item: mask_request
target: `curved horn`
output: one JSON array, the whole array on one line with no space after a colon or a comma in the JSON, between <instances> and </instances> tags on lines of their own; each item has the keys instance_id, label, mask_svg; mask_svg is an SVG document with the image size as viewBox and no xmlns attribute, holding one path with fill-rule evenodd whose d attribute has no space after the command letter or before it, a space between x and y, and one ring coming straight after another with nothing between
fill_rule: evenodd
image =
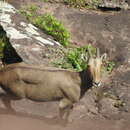
<instances>
[{"instance_id":1,"label":"curved horn","mask_svg":"<svg viewBox=\"0 0 130 130\"><path fill-rule=\"evenodd\" d=\"M88 54L91 59L92 57L92 53L89 47L88 48Z\"/></svg>"},{"instance_id":2,"label":"curved horn","mask_svg":"<svg viewBox=\"0 0 130 130\"><path fill-rule=\"evenodd\" d=\"M97 55L96 53L98 59L99 57L100 59L100 51L98 47L96 51Z\"/></svg>"}]
</instances>

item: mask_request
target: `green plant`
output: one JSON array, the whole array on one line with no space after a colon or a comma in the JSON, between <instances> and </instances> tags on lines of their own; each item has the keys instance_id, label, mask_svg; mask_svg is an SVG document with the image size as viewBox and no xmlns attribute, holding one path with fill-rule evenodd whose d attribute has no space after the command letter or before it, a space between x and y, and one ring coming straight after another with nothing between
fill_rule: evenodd
<instances>
[{"instance_id":1,"label":"green plant","mask_svg":"<svg viewBox=\"0 0 130 130\"><path fill-rule=\"evenodd\" d=\"M19 11L20 13L24 15L27 19L31 21L36 15L37 7L38 6L31 4L33 5L29 5L22 7Z\"/></svg>"},{"instance_id":2,"label":"green plant","mask_svg":"<svg viewBox=\"0 0 130 130\"><path fill-rule=\"evenodd\" d=\"M33 4L32 4L28 6L27 7L28 11L35 12L36 12L37 8L37 6Z\"/></svg>"},{"instance_id":3,"label":"green plant","mask_svg":"<svg viewBox=\"0 0 130 130\"><path fill-rule=\"evenodd\" d=\"M6 37L6 35L1 26L0 29L0 59L4 57L3 51L4 51L5 46L7 42Z\"/></svg>"},{"instance_id":4,"label":"green plant","mask_svg":"<svg viewBox=\"0 0 130 130\"><path fill-rule=\"evenodd\" d=\"M60 22L53 16L49 14L44 14L44 15L36 17L33 21L34 25L38 26L40 28L46 33L54 37L54 39L60 43L64 46L67 46L69 43L69 41L68 41L70 37L70 35L66 29L65 29L64 25Z\"/></svg>"},{"instance_id":5,"label":"green plant","mask_svg":"<svg viewBox=\"0 0 130 130\"><path fill-rule=\"evenodd\" d=\"M36 5L32 4L30 5L23 6L20 10L20 13L24 13L28 11L32 13L33 11L33 13L37 11L37 9L38 9Z\"/></svg>"},{"instance_id":6,"label":"green plant","mask_svg":"<svg viewBox=\"0 0 130 130\"><path fill-rule=\"evenodd\" d=\"M125 102L119 99L115 101L114 106L114 107L119 108L124 107L126 105Z\"/></svg>"},{"instance_id":7,"label":"green plant","mask_svg":"<svg viewBox=\"0 0 130 130\"><path fill-rule=\"evenodd\" d=\"M69 32L65 29L64 25L60 22L53 16L49 14L44 14L39 16L38 17L36 12L37 8L36 7L31 5L30 7L28 6L21 9L20 12L30 21L36 26L43 30L46 34L50 35L57 41L64 46L67 46L69 44L69 40L70 36Z\"/></svg>"},{"instance_id":8,"label":"green plant","mask_svg":"<svg viewBox=\"0 0 130 130\"><path fill-rule=\"evenodd\" d=\"M87 0L89 1L85 0L63 0L64 2L65 3L71 6L78 8L97 8L101 0Z\"/></svg>"},{"instance_id":9,"label":"green plant","mask_svg":"<svg viewBox=\"0 0 130 130\"><path fill-rule=\"evenodd\" d=\"M40 1L46 2L55 3L53 2L64 3L72 7L79 8L86 8L89 9L87 8L96 9L98 6L102 1L103 0L59 0L61 1L53 0L42 0Z\"/></svg>"},{"instance_id":10,"label":"green plant","mask_svg":"<svg viewBox=\"0 0 130 130\"><path fill-rule=\"evenodd\" d=\"M81 71L87 67L88 50L89 49L92 53L92 54L95 58L96 52L96 48L92 47L94 46L89 45L85 45L85 46L74 48L76 47L69 48L65 48L60 50L60 54L59 51L58 51L59 54L57 55L61 55L59 56L60 57L56 56L57 57L59 58L54 58L54 60L52 62L53 65L60 68L68 69L77 71ZM107 72L111 73L115 65L116 64L112 61L105 61L105 63L104 63L102 71L104 72L105 71L109 71ZM53 52L56 54L58 54L56 53L58 52Z\"/></svg>"},{"instance_id":11,"label":"green plant","mask_svg":"<svg viewBox=\"0 0 130 130\"><path fill-rule=\"evenodd\" d=\"M3 56L3 52L5 45L5 44L4 40L0 38L0 59L3 58L4 54Z\"/></svg>"},{"instance_id":12,"label":"green plant","mask_svg":"<svg viewBox=\"0 0 130 130\"><path fill-rule=\"evenodd\" d=\"M94 53L93 54L95 53L95 50L92 46L88 45L86 46L85 46L77 48L73 48L72 50L68 51L68 53L66 55L67 60L73 67L76 71L80 71L86 68L87 66L86 61L86 57L88 57L88 48L92 50L91 51L93 50Z\"/></svg>"},{"instance_id":13,"label":"green plant","mask_svg":"<svg viewBox=\"0 0 130 130\"><path fill-rule=\"evenodd\" d=\"M90 45L86 45L81 47L75 48L68 48L65 50L63 52L64 55L58 59L56 59L53 63L54 65L61 68L74 70L76 71L80 71L86 68L87 66L87 60L86 62L88 55L88 48L91 50L93 55L95 55L96 49Z\"/></svg>"},{"instance_id":14,"label":"green plant","mask_svg":"<svg viewBox=\"0 0 130 130\"><path fill-rule=\"evenodd\" d=\"M86 5L86 0L64 0L65 3L71 6L79 8L87 6Z\"/></svg>"},{"instance_id":15,"label":"green plant","mask_svg":"<svg viewBox=\"0 0 130 130\"><path fill-rule=\"evenodd\" d=\"M116 64L112 61L106 61L106 66L105 67L108 72L112 72L113 69L115 65Z\"/></svg>"}]
</instances>

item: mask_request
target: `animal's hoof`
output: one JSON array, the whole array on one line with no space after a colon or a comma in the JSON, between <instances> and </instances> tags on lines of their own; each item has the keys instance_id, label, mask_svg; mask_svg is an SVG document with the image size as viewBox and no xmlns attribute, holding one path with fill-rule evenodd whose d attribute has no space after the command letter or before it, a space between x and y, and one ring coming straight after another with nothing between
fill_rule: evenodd
<instances>
[{"instance_id":1,"label":"animal's hoof","mask_svg":"<svg viewBox=\"0 0 130 130\"><path fill-rule=\"evenodd\" d=\"M73 121L72 117L71 119L70 117L68 120L68 123L72 123Z\"/></svg>"}]
</instances>

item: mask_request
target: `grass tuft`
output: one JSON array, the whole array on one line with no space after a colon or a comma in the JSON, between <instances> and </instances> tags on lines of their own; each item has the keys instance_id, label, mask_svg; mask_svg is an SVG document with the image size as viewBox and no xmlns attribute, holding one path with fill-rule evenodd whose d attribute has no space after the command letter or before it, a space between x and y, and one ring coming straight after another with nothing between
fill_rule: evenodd
<instances>
[{"instance_id":1,"label":"grass tuft","mask_svg":"<svg viewBox=\"0 0 130 130\"><path fill-rule=\"evenodd\" d=\"M36 12L37 11L37 7L34 5L29 5L31 6L27 6L21 9L20 12L33 24L38 27L42 30L47 34L52 36L54 39L54 40L58 41L61 45L65 46L69 45L69 43L70 33L65 29L64 25L53 16L49 14L46 14L48 13L38 16Z\"/></svg>"}]
</instances>

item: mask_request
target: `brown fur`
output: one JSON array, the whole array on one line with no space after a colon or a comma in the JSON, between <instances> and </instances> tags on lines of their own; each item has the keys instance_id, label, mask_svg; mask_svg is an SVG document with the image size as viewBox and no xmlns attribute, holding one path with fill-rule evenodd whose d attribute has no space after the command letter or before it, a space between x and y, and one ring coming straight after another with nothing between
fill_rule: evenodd
<instances>
[{"instance_id":1,"label":"brown fur","mask_svg":"<svg viewBox=\"0 0 130 130\"><path fill-rule=\"evenodd\" d=\"M63 118L67 119L70 111L74 103L79 101L86 91L86 90L92 86L93 80L95 80L94 76L99 75L95 72L101 73L100 72L96 70L101 68L95 65L94 67L93 64L98 64L95 62L93 63L89 63L89 68L81 72L74 72L61 69L57 69L48 67L40 66L28 65L23 63L19 63L8 65L4 67L0 70L0 86L8 93L10 93L14 95L20 99L25 98L36 101L49 101L60 100L59 108L60 110L60 116ZM93 68L95 70L94 73L92 72ZM91 57L90 60L88 61L91 61Z\"/></svg>"}]
</instances>

